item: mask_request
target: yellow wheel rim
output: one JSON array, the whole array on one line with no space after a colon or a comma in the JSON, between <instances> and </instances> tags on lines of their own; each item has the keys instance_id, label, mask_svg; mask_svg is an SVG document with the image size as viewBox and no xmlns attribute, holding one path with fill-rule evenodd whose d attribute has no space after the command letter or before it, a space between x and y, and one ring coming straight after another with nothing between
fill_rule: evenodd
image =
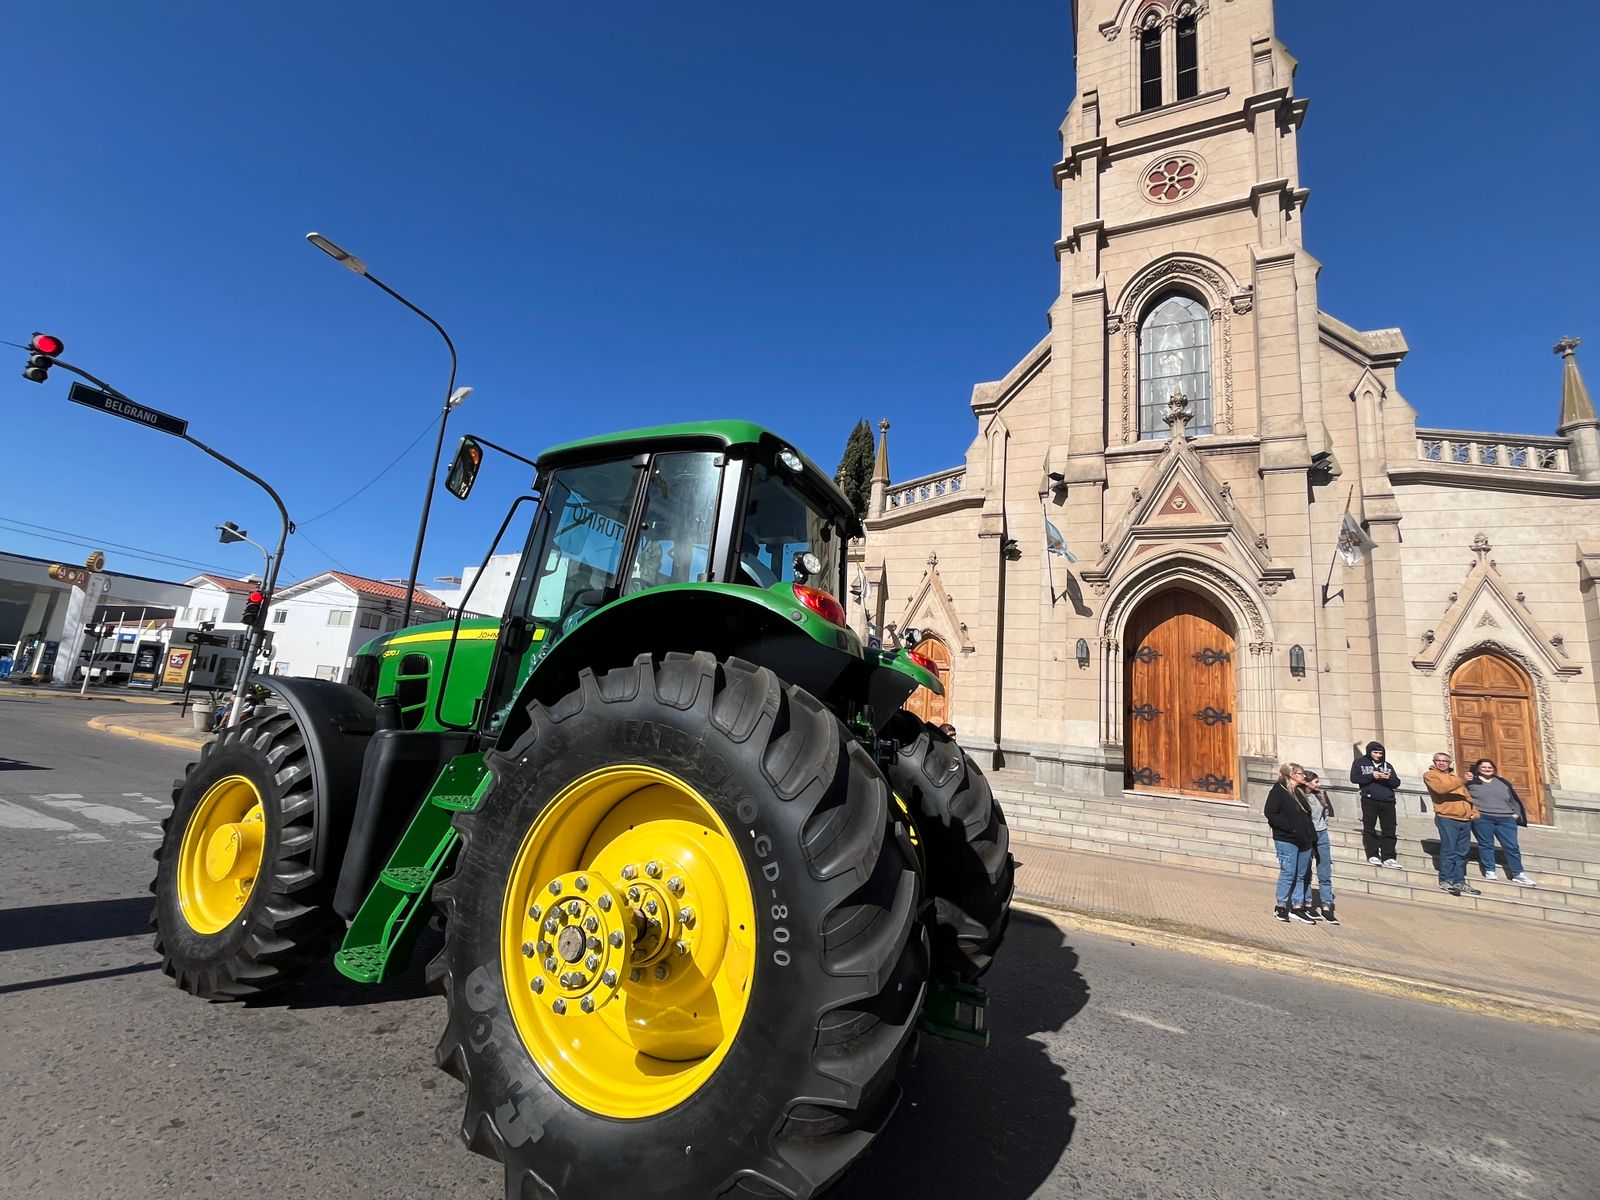
<instances>
[{"instance_id":1,"label":"yellow wheel rim","mask_svg":"<svg viewBox=\"0 0 1600 1200\"><path fill-rule=\"evenodd\" d=\"M251 894L261 865L265 828L262 798L253 781L235 774L217 781L206 791L195 808L185 830L179 854L177 873L178 897L185 920L197 933L218 934L240 917Z\"/></svg>"},{"instance_id":2,"label":"yellow wheel rim","mask_svg":"<svg viewBox=\"0 0 1600 1200\"><path fill-rule=\"evenodd\" d=\"M745 1014L754 971L755 915L749 876L725 824L710 804L683 781L649 766L625 764L596 771L569 785L549 803L523 839L511 869L503 906L501 958L509 1008L525 1047L546 1079L573 1103L603 1116L633 1120L658 1114L686 1100L709 1079L729 1051Z\"/></svg>"}]
</instances>

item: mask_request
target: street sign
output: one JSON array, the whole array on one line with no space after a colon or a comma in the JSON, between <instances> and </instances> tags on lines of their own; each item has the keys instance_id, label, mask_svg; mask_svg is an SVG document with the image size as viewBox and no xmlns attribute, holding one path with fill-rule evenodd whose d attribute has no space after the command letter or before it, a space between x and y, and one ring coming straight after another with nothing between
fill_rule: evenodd
<instances>
[{"instance_id":1,"label":"street sign","mask_svg":"<svg viewBox=\"0 0 1600 1200\"><path fill-rule=\"evenodd\" d=\"M187 421L138 404L80 382L73 382L69 389L68 400L156 429L174 436L187 436Z\"/></svg>"}]
</instances>

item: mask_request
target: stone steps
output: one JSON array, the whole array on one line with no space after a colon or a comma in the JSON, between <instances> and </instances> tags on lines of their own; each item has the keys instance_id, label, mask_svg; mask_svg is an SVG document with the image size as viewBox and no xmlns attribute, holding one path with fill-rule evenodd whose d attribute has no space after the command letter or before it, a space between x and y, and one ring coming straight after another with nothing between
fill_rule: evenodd
<instances>
[{"instance_id":1,"label":"stone steps","mask_svg":"<svg viewBox=\"0 0 1600 1200\"><path fill-rule=\"evenodd\" d=\"M1256 807L1129 793L1114 797L1081 796L1046 788L1032 781L995 772L990 775L1021 855L1028 844L1196 868L1220 870L1267 880L1276 878L1277 865L1271 837ZM1474 846L1469 862L1469 880L1483 895L1454 897L1438 890L1435 860L1436 839L1430 818L1401 819L1396 853L1402 869L1375 867L1365 861L1358 822L1337 814L1329 827L1336 888L1340 891L1476 909L1500 915L1600 931L1600 840L1538 829L1539 852L1524 852L1524 866L1540 885L1536 890L1508 883L1502 867L1499 881L1482 880Z\"/></svg>"}]
</instances>

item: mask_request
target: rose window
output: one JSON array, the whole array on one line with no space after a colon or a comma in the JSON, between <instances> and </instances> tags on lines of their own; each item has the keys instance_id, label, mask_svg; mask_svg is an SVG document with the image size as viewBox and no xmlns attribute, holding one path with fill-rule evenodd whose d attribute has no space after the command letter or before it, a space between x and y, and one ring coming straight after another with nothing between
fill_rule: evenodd
<instances>
[{"instance_id":1,"label":"rose window","mask_svg":"<svg viewBox=\"0 0 1600 1200\"><path fill-rule=\"evenodd\" d=\"M1193 159L1181 157L1171 157L1159 161L1146 170L1145 185L1147 197L1158 202L1176 201L1193 191L1200 183L1199 165Z\"/></svg>"}]
</instances>

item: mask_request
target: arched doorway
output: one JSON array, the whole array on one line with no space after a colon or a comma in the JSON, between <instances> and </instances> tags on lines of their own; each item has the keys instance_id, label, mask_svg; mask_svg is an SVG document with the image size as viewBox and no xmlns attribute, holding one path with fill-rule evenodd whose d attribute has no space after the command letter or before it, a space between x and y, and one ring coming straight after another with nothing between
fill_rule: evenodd
<instances>
[{"instance_id":1,"label":"arched doorway","mask_svg":"<svg viewBox=\"0 0 1600 1200\"><path fill-rule=\"evenodd\" d=\"M941 725L950 721L952 680L951 673L951 654L945 643L937 638L930 637L923 640L913 647L914 651L924 656L935 665L944 690L942 695L935 694L931 689L919 687L903 706L905 710L934 725Z\"/></svg>"},{"instance_id":2,"label":"arched doorway","mask_svg":"<svg viewBox=\"0 0 1600 1200\"><path fill-rule=\"evenodd\" d=\"M1493 758L1501 775L1513 785L1526 805L1529 822L1548 823L1547 811L1538 752L1538 729L1532 682L1525 671L1509 658L1487 651L1465 660L1450 676L1450 706L1458 769L1464 773L1477 758Z\"/></svg>"},{"instance_id":3,"label":"arched doorway","mask_svg":"<svg viewBox=\"0 0 1600 1200\"><path fill-rule=\"evenodd\" d=\"M1172 588L1152 595L1131 616L1124 641L1127 678L1125 719L1127 780L1134 789L1232 799L1237 793L1235 709L1235 642L1231 623L1214 604L1187 590Z\"/></svg>"}]
</instances>

